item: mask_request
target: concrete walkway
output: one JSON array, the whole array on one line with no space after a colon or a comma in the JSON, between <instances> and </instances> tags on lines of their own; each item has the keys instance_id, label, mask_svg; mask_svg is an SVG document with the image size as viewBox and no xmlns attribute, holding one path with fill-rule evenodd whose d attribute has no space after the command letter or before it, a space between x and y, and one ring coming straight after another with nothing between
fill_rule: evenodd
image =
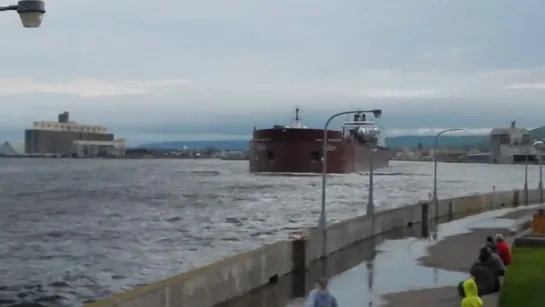
<instances>
[{"instance_id":1,"label":"concrete walkway","mask_svg":"<svg viewBox=\"0 0 545 307\"><path fill-rule=\"evenodd\" d=\"M461 302L456 287L457 283L468 277L469 268L477 257L479 249L485 242L486 236L502 233L507 238L510 234L510 229L516 220L534 213L536 209L532 207L518 210L506 209L488 212L443 224L438 228L437 240L412 238L388 241L378 247L377 255L373 261L365 262L330 279L330 290L336 297L340 306L351 306L420 307L424 306L445 307L459 307ZM483 297L485 307L497 306L497 296L492 295ZM288 306L303 306L303 299L288 304Z\"/></svg>"},{"instance_id":2,"label":"concrete walkway","mask_svg":"<svg viewBox=\"0 0 545 307\"><path fill-rule=\"evenodd\" d=\"M429 255L418 259L423 266L451 271L463 272L468 274L470 265L474 262L478 254L478 251L484 243L486 236L493 236L498 233L502 233L506 237L510 236L509 228L479 228L479 223L475 223L472 228L471 232L448 237L429 247L428 250ZM395 293L384 296L386 302L385 306L390 307L418 307L425 306L448 307L458 307L461 303L455 286L444 287ZM502 215L498 218L515 220L533 214L536 209L523 209ZM484 306L497 306L498 302L498 295L489 295L482 297Z\"/></svg>"}]
</instances>

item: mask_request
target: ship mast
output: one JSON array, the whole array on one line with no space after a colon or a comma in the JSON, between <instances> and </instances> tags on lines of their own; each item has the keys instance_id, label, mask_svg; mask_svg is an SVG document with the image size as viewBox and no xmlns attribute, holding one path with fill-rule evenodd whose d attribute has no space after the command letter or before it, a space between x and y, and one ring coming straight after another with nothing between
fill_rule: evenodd
<instances>
[{"instance_id":1,"label":"ship mast","mask_svg":"<svg viewBox=\"0 0 545 307\"><path fill-rule=\"evenodd\" d=\"M294 128L301 128L299 112L300 110L301 109L297 106L295 111L296 111L295 115L295 119Z\"/></svg>"}]
</instances>

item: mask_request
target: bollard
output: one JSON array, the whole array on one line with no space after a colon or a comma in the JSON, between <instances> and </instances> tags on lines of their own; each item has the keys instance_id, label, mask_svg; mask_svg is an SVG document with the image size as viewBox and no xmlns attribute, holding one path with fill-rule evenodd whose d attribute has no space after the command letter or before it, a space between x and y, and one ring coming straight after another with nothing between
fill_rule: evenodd
<instances>
[{"instance_id":1,"label":"bollard","mask_svg":"<svg viewBox=\"0 0 545 307\"><path fill-rule=\"evenodd\" d=\"M519 202L519 190L514 190L513 193L513 207L518 207L520 203Z\"/></svg>"},{"instance_id":2,"label":"bollard","mask_svg":"<svg viewBox=\"0 0 545 307\"><path fill-rule=\"evenodd\" d=\"M422 236L424 237L428 237L429 235L429 203L422 203L421 211L422 217L421 215L422 231Z\"/></svg>"},{"instance_id":3,"label":"bollard","mask_svg":"<svg viewBox=\"0 0 545 307\"><path fill-rule=\"evenodd\" d=\"M292 260L293 264L292 283L292 291L293 297L300 297L306 295L306 254L308 238L308 234L305 232L295 232L290 234L290 238L292 241Z\"/></svg>"},{"instance_id":4,"label":"bollard","mask_svg":"<svg viewBox=\"0 0 545 307\"><path fill-rule=\"evenodd\" d=\"M448 207L448 215L449 221L452 221L454 218L454 205L453 201L450 201Z\"/></svg>"},{"instance_id":5,"label":"bollard","mask_svg":"<svg viewBox=\"0 0 545 307\"><path fill-rule=\"evenodd\" d=\"M495 206L495 199L496 189L495 184L492 189L491 201L490 206L490 210L493 210Z\"/></svg>"}]
</instances>

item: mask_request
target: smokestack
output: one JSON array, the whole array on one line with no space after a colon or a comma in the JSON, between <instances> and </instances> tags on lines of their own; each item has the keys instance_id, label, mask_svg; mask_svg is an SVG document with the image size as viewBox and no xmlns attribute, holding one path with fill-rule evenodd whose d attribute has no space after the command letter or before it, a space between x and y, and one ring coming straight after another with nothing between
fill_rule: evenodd
<instances>
[{"instance_id":1,"label":"smokestack","mask_svg":"<svg viewBox=\"0 0 545 307\"><path fill-rule=\"evenodd\" d=\"M59 114L58 117L58 122L61 123L68 123L69 121L69 112L65 111L65 112Z\"/></svg>"}]
</instances>

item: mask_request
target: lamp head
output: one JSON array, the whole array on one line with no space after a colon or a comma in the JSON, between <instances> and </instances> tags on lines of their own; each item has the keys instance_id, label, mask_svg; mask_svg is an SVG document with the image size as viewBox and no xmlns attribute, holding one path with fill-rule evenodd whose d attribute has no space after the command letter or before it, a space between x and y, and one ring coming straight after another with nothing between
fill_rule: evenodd
<instances>
[{"instance_id":1,"label":"lamp head","mask_svg":"<svg viewBox=\"0 0 545 307\"><path fill-rule=\"evenodd\" d=\"M382 113L382 110L378 109L374 109L376 110L372 110L372 112L375 118L380 118Z\"/></svg>"},{"instance_id":2,"label":"lamp head","mask_svg":"<svg viewBox=\"0 0 545 307\"><path fill-rule=\"evenodd\" d=\"M42 20L45 13L45 4L43 0L19 0L17 6L17 12L19 15L22 23L25 28L37 28L41 26Z\"/></svg>"}]
</instances>

